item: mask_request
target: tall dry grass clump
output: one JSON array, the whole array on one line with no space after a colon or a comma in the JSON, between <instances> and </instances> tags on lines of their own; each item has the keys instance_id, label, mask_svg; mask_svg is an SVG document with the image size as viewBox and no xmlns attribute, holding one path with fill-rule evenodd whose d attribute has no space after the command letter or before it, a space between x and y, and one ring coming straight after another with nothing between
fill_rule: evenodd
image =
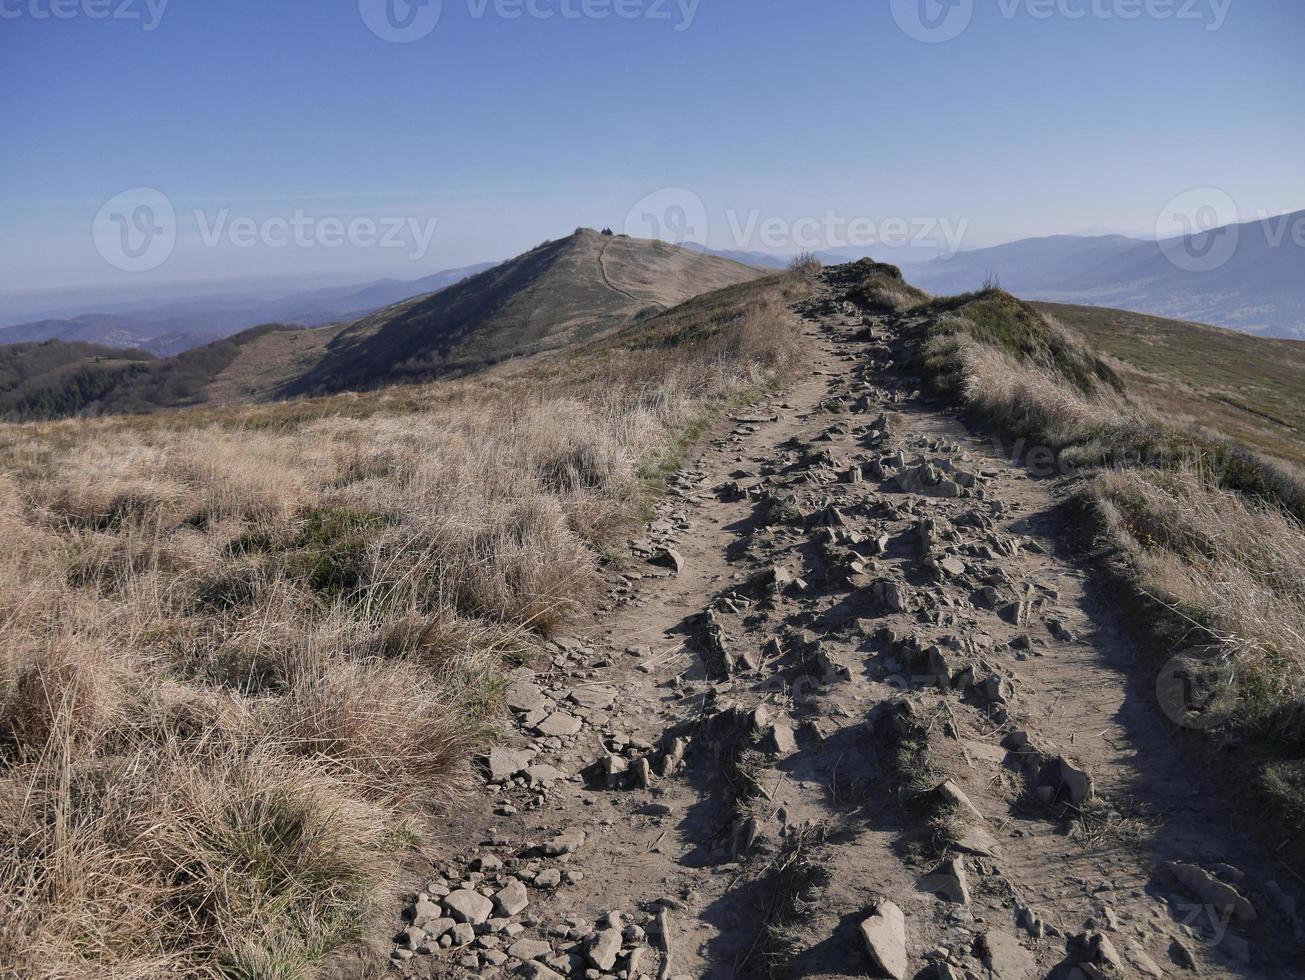
<instances>
[{"instance_id":1,"label":"tall dry grass clump","mask_svg":"<svg viewBox=\"0 0 1305 980\"><path fill-rule=\"evenodd\" d=\"M505 658L528 657L535 641L584 608L595 592L604 552L642 511L652 477L673 461L711 415L772 385L793 361L798 330L784 303L802 284L781 276L675 309L576 353L481 378L289 405L0 428L0 720L0 975L26 978L301 977L363 927L413 817L458 805L471 781L470 760L496 730L498 678Z\"/></svg>"},{"instance_id":2,"label":"tall dry grass clump","mask_svg":"<svg viewBox=\"0 0 1305 980\"><path fill-rule=\"evenodd\" d=\"M1191 644L1216 643L1231 657L1247 686L1245 706L1257 722L1268 722L1276 711L1305 697L1305 527L1280 508L1253 501L1213 485L1196 465L1172 471L1145 469L1105 471L1094 478L1090 491L1104 505L1111 524L1135 556L1139 577L1155 595L1192 624Z\"/></svg>"}]
</instances>

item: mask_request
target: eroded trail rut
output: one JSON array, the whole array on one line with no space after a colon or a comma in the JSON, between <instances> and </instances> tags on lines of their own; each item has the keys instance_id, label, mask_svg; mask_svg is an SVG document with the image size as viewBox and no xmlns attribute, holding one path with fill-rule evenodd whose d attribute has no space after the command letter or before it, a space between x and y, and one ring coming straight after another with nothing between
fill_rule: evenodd
<instances>
[{"instance_id":1,"label":"eroded trail rut","mask_svg":"<svg viewBox=\"0 0 1305 980\"><path fill-rule=\"evenodd\" d=\"M860 312L826 287L797 311L805 320L809 367L794 387L743 415L678 476L592 629L556 643L552 665L515 675L508 693L519 735L492 756L481 802L449 829L444 861L409 910L387 969L406 976L661 977L918 977L942 980L1177 976L1296 977L1302 930L1291 906L1298 887L1236 834L1203 777L1183 761L1179 731L1156 710L1150 669L1129 646L1062 548L1056 482L1037 480L919 394L900 366L896 325Z\"/></svg>"}]
</instances>

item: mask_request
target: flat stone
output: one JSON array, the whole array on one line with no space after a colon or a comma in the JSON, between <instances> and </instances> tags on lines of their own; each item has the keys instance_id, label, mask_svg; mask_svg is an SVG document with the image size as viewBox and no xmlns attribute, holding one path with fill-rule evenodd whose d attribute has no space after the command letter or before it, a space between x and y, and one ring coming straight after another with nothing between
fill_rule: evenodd
<instances>
[{"instance_id":1,"label":"flat stone","mask_svg":"<svg viewBox=\"0 0 1305 980\"><path fill-rule=\"evenodd\" d=\"M672 548L660 548L651 559L653 564L669 568L677 575L681 574L685 566L685 560L679 552Z\"/></svg>"},{"instance_id":2,"label":"flat stone","mask_svg":"<svg viewBox=\"0 0 1305 980\"><path fill-rule=\"evenodd\" d=\"M552 766L544 764L537 764L527 768L524 773L532 787L546 787L559 780L567 778L566 773Z\"/></svg>"},{"instance_id":3,"label":"flat stone","mask_svg":"<svg viewBox=\"0 0 1305 980\"><path fill-rule=\"evenodd\" d=\"M995 839L989 832L982 828L973 826L965 829L955 842L955 847L962 852L978 856L995 857L998 852L998 845Z\"/></svg>"},{"instance_id":4,"label":"flat stone","mask_svg":"<svg viewBox=\"0 0 1305 980\"><path fill-rule=\"evenodd\" d=\"M584 844L586 840L586 834L580 830L572 830L560 833L551 841L543 845L544 854L551 857L556 857L577 852Z\"/></svg>"},{"instance_id":5,"label":"flat stone","mask_svg":"<svg viewBox=\"0 0 1305 980\"><path fill-rule=\"evenodd\" d=\"M516 750L500 747L491 750L488 760L489 775L492 781L499 782L507 780L526 769L534 759L534 752L527 750Z\"/></svg>"},{"instance_id":6,"label":"flat stone","mask_svg":"<svg viewBox=\"0 0 1305 980\"><path fill-rule=\"evenodd\" d=\"M429 920L422 925L422 929L430 939L437 941L443 936L451 931L457 926L457 922L451 918L446 917L442 917L433 920Z\"/></svg>"},{"instance_id":7,"label":"flat stone","mask_svg":"<svg viewBox=\"0 0 1305 980\"><path fill-rule=\"evenodd\" d=\"M997 930L991 930L981 935L977 945L980 957L993 976L993 980L1028 980L1037 970L1036 958L1019 943L1015 937Z\"/></svg>"},{"instance_id":8,"label":"flat stone","mask_svg":"<svg viewBox=\"0 0 1305 980\"><path fill-rule=\"evenodd\" d=\"M607 688L583 687L571 691L568 696L571 701L580 706L592 710L604 710L610 708L615 701L617 696L615 691Z\"/></svg>"},{"instance_id":9,"label":"flat stone","mask_svg":"<svg viewBox=\"0 0 1305 980\"><path fill-rule=\"evenodd\" d=\"M1234 917L1243 922L1254 922L1257 918L1256 910L1235 888L1221 881L1205 870L1195 865L1176 862L1165 862L1162 866L1181 884L1189 891L1204 902L1218 909L1231 912Z\"/></svg>"},{"instance_id":10,"label":"flat stone","mask_svg":"<svg viewBox=\"0 0 1305 980\"><path fill-rule=\"evenodd\" d=\"M1100 932L1088 932L1075 937L1070 943L1070 949L1080 965L1087 964L1107 968L1113 975L1124 972L1124 964L1116 948L1108 936Z\"/></svg>"},{"instance_id":11,"label":"flat stone","mask_svg":"<svg viewBox=\"0 0 1305 980\"><path fill-rule=\"evenodd\" d=\"M487 921L494 909L493 903L486 897L476 892L461 888L443 899L443 904L450 916L460 923L468 923L473 926L482 924Z\"/></svg>"},{"instance_id":12,"label":"flat stone","mask_svg":"<svg viewBox=\"0 0 1305 980\"><path fill-rule=\"evenodd\" d=\"M942 897L951 902L966 905L970 902L968 882L963 860L959 858L953 858L948 860L920 881L919 886L922 890Z\"/></svg>"},{"instance_id":13,"label":"flat stone","mask_svg":"<svg viewBox=\"0 0 1305 980\"><path fill-rule=\"evenodd\" d=\"M1003 764L1007 755L1007 750L998 745L992 743L970 739L961 739L962 744L969 754L976 757L997 765Z\"/></svg>"},{"instance_id":14,"label":"flat stone","mask_svg":"<svg viewBox=\"0 0 1305 980\"><path fill-rule=\"evenodd\" d=\"M1077 806L1093 796L1093 783L1086 771L1075 766L1061 757L1059 777L1061 787L1068 802L1073 806Z\"/></svg>"},{"instance_id":15,"label":"flat stone","mask_svg":"<svg viewBox=\"0 0 1305 980\"><path fill-rule=\"evenodd\" d=\"M534 726L535 730L545 736L563 737L576 735L581 731L582 723L579 719L565 712L558 711L551 714Z\"/></svg>"},{"instance_id":16,"label":"flat stone","mask_svg":"<svg viewBox=\"0 0 1305 980\"><path fill-rule=\"evenodd\" d=\"M523 961L539 960L552 954L552 948L549 943L537 940L522 939L511 945L507 951L509 955Z\"/></svg>"},{"instance_id":17,"label":"flat stone","mask_svg":"<svg viewBox=\"0 0 1305 980\"><path fill-rule=\"evenodd\" d=\"M506 703L512 709L522 713L526 713L546 707L549 703L548 699L534 682L526 679L520 679L510 684L505 693Z\"/></svg>"},{"instance_id":18,"label":"flat stone","mask_svg":"<svg viewBox=\"0 0 1305 980\"><path fill-rule=\"evenodd\" d=\"M429 921L441 918L443 914L442 907L436 903L422 897L414 905L412 913L412 920L415 925L422 926Z\"/></svg>"},{"instance_id":19,"label":"flat stone","mask_svg":"<svg viewBox=\"0 0 1305 980\"><path fill-rule=\"evenodd\" d=\"M793 730L786 722L779 721L769 725L765 728L762 743L762 749L772 755L785 756L797 751L797 744Z\"/></svg>"},{"instance_id":20,"label":"flat stone","mask_svg":"<svg viewBox=\"0 0 1305 980\"><path fill-rule=\"evenodd\" d=\"M610 928L596 932L591 939L586 950L587 958L596 968L605 972L612 970L620 953L622 945L622 936L619 930Z\"/></svg>"},{"instance_id":21,"label":"flat stone","mask_svg":"<svg viewBox=\"0 0 1305 980\"><path fill-rule=\"evenodd\" d=\"M1149 953L1136 942L1130 941L1127 945L1127 957L1142 974L1160 980L1164 977L1163 971Z\"/></svg>"},{"instance_id":22,"label":"flat stone","mask_svg":"<svg viewBox=\"0 0 1305 980\"><path fill-rule=\"evenodd\" d=\"M514 879L494 895L495 908L502 917L510 917L518 914L528 906L529 902L527 890L521 882Z\"/></svg>"},{"instance_id":23,"label":"flat stone","mask_svg":"<svg viewBox=\"0 0 1305 980\"><path fill-rule=\"evenodd\" d=\"M936 790L937 794L945 801L958 809L965 811L974 816L984 820L983 815L961 789L952 780L945 780Z\"/></svg>"},{"instance_id":24,"label":"flat stone","mask_svg":"<svg viewBox=\"0 0 1305 980\"><path fill-rule=\"evenodd\" d=\"M888 901L882 901L876 907L873 914L862 922L859 930L865 948L873 964L881 974L896 980L904 980L908 972L904 915L899 907Z\"/></svg>"},{"instance_id":25,"label":"flat stone","mask_svg":"<svg viewBox=\"0 0 1305 980\"><path fill-rule=\"evenodd\" d=\"M543 964L535 961L528 961L522 967L518 975L529 980L564 980L563 975L553 971Z\"/></svg>"}]
</instances>

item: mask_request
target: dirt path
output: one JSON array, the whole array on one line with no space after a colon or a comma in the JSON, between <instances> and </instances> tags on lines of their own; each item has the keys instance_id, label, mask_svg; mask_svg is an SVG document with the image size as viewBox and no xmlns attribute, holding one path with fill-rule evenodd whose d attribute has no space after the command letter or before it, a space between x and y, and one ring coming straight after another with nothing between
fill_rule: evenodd
<instances>
[{"instance_id":1,"label":"dirt path","mask_svg":"<svg viewBox=\"0 0 1305 980\"><path fill-rule=\"evenodd\" d=\"M893 327L824 292L803 307L810 357L807 374L786 393L756 407L679 475L593 628L557 643L552 665L515 676L508 694L520 735L493 755L484 796L442 842L455 860L438 865L408 916L421 928L402 934L386 969L400 976L751 977L914 977L944 980L1174 976L1289 978L1301 958L1301 933L1287 906L1301 891L1236 835L1201 774L1186 768L1179 729L1157 712L1151 678L1075 566L1059 554L1058 483L1036 480L918 395L898 367Z\"/></svg>"},{"instance_id":2,"label":"dirt path","mask_svg":"<svg viewBox=\"0 0 1305 980\"><path fill-rule=\"evenodd\" d=\"M605 258L608 246L605 240L598 256L598 265L601 277L604 283L609 289L622 295L639 304L648 304L647 300L641 299L628 291L614 284L607 271L605 263ZM656 305L664 309L664 304L652 303Z\"/></svg>"}]
</instances>

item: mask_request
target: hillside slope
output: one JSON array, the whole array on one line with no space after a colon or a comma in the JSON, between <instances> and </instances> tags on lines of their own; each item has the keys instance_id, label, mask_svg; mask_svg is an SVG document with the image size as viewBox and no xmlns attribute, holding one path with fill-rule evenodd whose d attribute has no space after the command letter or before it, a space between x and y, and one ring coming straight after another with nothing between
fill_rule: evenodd
<instances>
[{"instance_id":1,"label":"hillside slope","mask_svg":"<svg viewBox=\"0 0 1305 980\"><path fill-rule=\"evenodd\" d=\"M87 401L97 397L118 384L121 377L143 370L155 359L146 352L120 350L86 343L52 340L41 343L29 343L0 346L0 416L14 418L41 417L75 411Z\"/></svg>"},{"instance_id":2,"label":"hillside slope","mask_svg":"<svg viewBox=\"0 0 1305 980\"><path fill-rule=\"evenodd\" d=\"M361 390L465 374L492 364L585 341L706 292L762 278L765 271L659 242L604 236L585 228L562 240L553 241L438 292L410 299L358 320L304 331L279 324L262 326L149 365L145 370L122 375L114 386L73 403L55 398L61 408L49 415L135 413L202 404L228 405Z\"/></svg>"},{"instance_id":3,"label":"hillside slope","mask_svg":"<svg viewBox=\"0 0 1305 980\"><path fill-rule=\"evenodd\" d=\"M1256 337L1218 327L1105 308L1035 302L1034 306L1083 335L1094 347L1116 359L1130 390L1140 395L1169 418L1216 430L1248 445L1299 464L1305 461L1305 342Z\"/></svg>"},{"instance_id":4,"label":"hillside slope","mask_svg":"<svg viewBox=\"0 0 1305 980\"><path fill-rule=\"evenodd\" d=\"M305 327L315 327L355 319L396 303L435 292L493 266L493 262L446 270L412 281L389 279L324 288L275 297L206 296L183 300L111 304L112 308L70 315L61 313L0 328L0 345L50 340L81 341L119 348L144 350L163 356L170 356L220 340L255 326L273 322Z\"/></svg>"},{"instance_id":5,"label":"hillside slope","mask_svg":"<svg viewBox=\"0 0 1305 980\"><path fill-rule=\"evenodd\" d=\"M282 396L325 393L467 372L503 360L589 339L639 316L674 306L701 293L761 277L764 271L660 242L601 235L586 228L567 238L550 242L425 300L394 306L333 333L317 333L325 342L320 364L286 381L275 394Z\"/></svg>"}]
</instances>

